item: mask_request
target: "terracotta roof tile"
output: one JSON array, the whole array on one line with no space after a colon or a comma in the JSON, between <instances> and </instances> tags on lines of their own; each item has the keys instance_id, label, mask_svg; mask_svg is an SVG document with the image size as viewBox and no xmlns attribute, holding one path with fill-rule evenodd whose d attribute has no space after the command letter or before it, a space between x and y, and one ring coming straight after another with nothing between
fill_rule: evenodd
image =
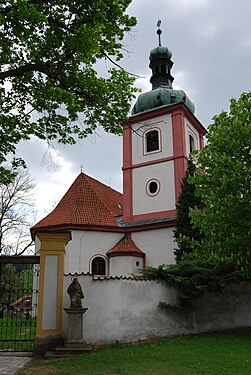
<instances>
[{"instance_id":1,"label":"terracotta roof tile","mask_svg":"<svg viewBox=\"0 0 251 375\"><path fill-rule=\"evenodd\" d=\"M107 252L107 255L110 256L129 255L143 257L145 256L145 253L137 247L131 238L130 235L125 235L114 247Z\"/></svg>"},{"instance_id":2,"label":"terracotta roof tile","mask_svg":"<svg viewBox=\"0 0 251 375\"><path fill-rule=\"evenodd\" d=\"M81 172L69 189L52 212L31 228L33 233L40 229L52 230L53 228L62 226L66 229L68 225L72 229L74 226L79 227L87 226L110 227L117 227L115 217L122 214L122 194Z\"/></svg>"}]
</instances>

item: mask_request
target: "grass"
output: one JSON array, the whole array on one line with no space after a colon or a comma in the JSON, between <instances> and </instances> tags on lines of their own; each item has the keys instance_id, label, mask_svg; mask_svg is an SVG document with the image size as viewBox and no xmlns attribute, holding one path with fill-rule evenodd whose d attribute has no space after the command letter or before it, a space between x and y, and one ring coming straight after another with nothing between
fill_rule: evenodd
<instances>
[{"instance_id":1,"label":"grass","mask_svg":"<svg viewBox=\"0 0 251 375\"><path fill-rule=\"evenodd\" d=\"M22 315L20 316L15 316L4 314L3 318L1 318L0 323L0 349L2 350L6 349L21 350L33 350L33 341L35 336L36 328L36 317L26 319L26 317Z\"/></svg>"},{"instance_id":2,"label":"grass","mask_svg":"<svg viewBox=\"0 0 251 375\"><path fill-rule=\"evenodd\" d=\"M104 349L88 354L78 355L63 359L43 360L34 360L18 373L20 375L29 375L33 374L46 375L140 375L247 375L251 375L251 330L242 330L237 332L231 332L192 336L170 338L147 344L140 344L129 346L115 346Z\"/></svg>"}]
</instances>

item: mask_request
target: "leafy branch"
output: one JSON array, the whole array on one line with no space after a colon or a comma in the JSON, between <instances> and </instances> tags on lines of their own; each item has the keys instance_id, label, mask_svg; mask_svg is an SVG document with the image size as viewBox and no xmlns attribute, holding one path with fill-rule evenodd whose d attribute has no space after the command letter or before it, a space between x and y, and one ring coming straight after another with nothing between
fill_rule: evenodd
<instances>
[{"instance_id":1,"label":"leafy branch","mask_svg":"<svg viewBox=\"0 0 251 375\"><path fill-rule=\"evenodd\" d=\"M160 307L174 310L187 309L191 309L195 307L199 299L203 297L207 291L208 292L218 294L222 292L223 288L230 283L236 282L249 279L244 277L235 267L235 260L231 259L223 260L217 263L209 259L197 258L186 256L178 264L170 265L162 265L156 268L148 267L143 271L143 275L148 278L155 278L166 282L167 284L176 288L178 293L178 301L177 305L172 305L167 302L160 302Z\"/></svg>"}]
</instances>

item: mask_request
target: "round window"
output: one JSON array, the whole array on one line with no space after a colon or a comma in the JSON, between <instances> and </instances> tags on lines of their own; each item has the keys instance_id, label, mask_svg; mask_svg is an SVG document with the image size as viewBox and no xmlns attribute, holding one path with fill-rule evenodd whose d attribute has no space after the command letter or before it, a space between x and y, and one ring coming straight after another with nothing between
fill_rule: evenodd
<instances>
[{"instance_id":1,"label":"round window","mask_svg":"<svg viewBox=\"0 0 251 375\"><path fill-rule=\"evenodd\" d=\"M158 180L151 180L147 182L146 190L148 195L153 196L157 195L160 189L160 185Z\"/></svg>"},{"instance_id":2,"label":"round window","mask_svg":"<svg viewBox=\"0 0 251 375\"><path fill-rule=\"evenodd\" d=\"M151 194L155 194L156 193L158 189L158 185L156 181L153 181L149 183L149 191Z\"/></svg>"}]
</instances>

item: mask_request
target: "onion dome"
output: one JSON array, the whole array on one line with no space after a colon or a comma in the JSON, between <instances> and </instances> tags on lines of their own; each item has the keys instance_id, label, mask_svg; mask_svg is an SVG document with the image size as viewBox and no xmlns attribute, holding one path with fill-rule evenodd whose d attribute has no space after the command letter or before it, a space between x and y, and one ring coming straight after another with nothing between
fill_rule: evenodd
<instances>
[{"instance_id":1,"label":"onion dome","mask_svg":"<svg viewBox=\"0 0 251 375\"><path fill-rule=\"evenodd\" d=\"M163 106L175 104L180 103L184 103L193 114L195 111L195 107L194 105L183 90L175 90L163 87L159 87L149 92L141 94L138 98L134 106L132 111L132 115L136 114Z\"/></svg>"},{"instance_id":2,"label":"onion dome","mask_svg":"<svg viewBox=\"0 0 251 375\"><path fill-rule=\"evenodd\" d=\"M145 111L151 110L160 107L180 103L184 103L191 112L195 113L195 107L183 90L173 90L172 83L174 79L171 74L173 63L171 59L173 53L168 48L161 45L161 35L162 31L158 28L157 32L159 39L159 45L155 48L151 50L149 58L150 62L149 66L152 71L152 75L150 81L152 85L152 90L139 96L132 110L132 115L135 115ZM158 21L157 26L160 26L161 21Z\"/></svg>"},{"instance_id":3,"label":"onion dome","mask_svg":"<svg viewBox=\"0 0 251 375\"><path fill-rule=\"evenodd\" d=\"M171 49L170 51L167 47L161 46L159 46L150 51L150 53L149 60L151 61L159 57L171 59L172 55Z\"/></svg>"}]
</instances>

